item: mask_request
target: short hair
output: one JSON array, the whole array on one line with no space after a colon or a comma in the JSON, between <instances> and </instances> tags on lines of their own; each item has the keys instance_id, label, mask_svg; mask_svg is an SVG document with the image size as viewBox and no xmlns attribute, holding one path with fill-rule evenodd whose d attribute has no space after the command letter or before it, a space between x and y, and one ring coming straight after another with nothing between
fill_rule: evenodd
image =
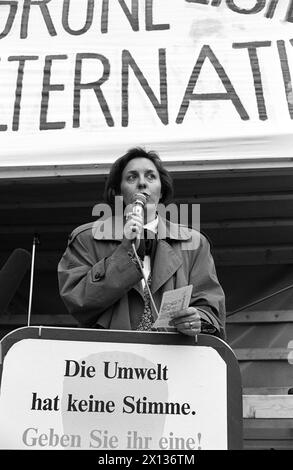
<instances>
[{"instance_id":1,"label":"short hair","mask_svg":"<svg viewBox=\"0 0 293 470\"><path fill-rule=\"evenodd\" d=\"M115 200L115 196L120 195L121 182L123 170L130 161L135 158L147 158L154 164L159 174L161 183L161 190L162 196L160 201L165 204L171 201L173 197L173 183L171 175L164 167L162 161L157 153L153 151L147 151L140 147L136 147L128 150L127 153L116 160L111 167L105 186L104 195L104 199L113 209Z\"/></svg>"}]
</instances>

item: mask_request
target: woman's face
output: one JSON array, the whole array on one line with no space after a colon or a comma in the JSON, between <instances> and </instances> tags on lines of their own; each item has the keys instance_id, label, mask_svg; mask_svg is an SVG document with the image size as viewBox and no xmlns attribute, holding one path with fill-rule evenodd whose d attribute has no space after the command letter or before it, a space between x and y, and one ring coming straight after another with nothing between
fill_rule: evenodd
<instances>
[{"instance_id":1,"label":"woman's face","mask_svg":"<svg viewBox=\"0 0 293 470\"><path fill-rule=\"evenodd\" d=\"M161 197L161 182L159 173L156 167L152 161L146 158L139 157L131 160L125 167L122 173L121 183L120 187L125 206L132 204L134 195L139 192L145 194L147 197L147 206L148 220L155 216L157 206Z\"/></svg>"}]
</instances>

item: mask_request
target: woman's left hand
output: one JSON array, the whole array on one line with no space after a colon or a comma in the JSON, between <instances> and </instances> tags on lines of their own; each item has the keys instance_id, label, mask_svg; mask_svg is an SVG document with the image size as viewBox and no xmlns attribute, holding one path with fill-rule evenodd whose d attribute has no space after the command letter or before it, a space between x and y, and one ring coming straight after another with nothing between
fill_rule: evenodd
<instances>
[{"instance_id":1,"label":"woman's left hand","mask_svg":"<svg viewBox=\"0 0 293 470\"><path fill-rule=\"evenodd\" d=\"M195 307L189 307L176 313L176 317L172 318L170 324L176 327L179 332L189 336L195 336L200 333L201 329L201 322L200 315L198 311Z\"/></svg>"}]
</instances>

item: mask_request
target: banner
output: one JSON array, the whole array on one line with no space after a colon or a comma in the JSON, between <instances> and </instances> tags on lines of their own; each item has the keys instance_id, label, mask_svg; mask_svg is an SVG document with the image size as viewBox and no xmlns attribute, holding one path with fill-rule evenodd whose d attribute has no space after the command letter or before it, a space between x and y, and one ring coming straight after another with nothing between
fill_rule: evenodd
<instances>
[{"instance_id":1,"label":"banner","mask_svg":"<svg viewBox=\"0 0 293 470\"><path fill-rule=\"evenodd\" d=\"M55 449L146 450L151 449L174 450L227 449L227 365L214 348L201 346L129 344L125 343L44 340L40 339L25 339L13 345L4 358L0 397L0 449Z\"/></svg>"},{"instance_id":2,"label":"banner","mask_svg":"<svg viewBox=\"0 0 293 470\"><path fill-rule=\"evenodd\" d=\"M293 61L293 0L143 0L20 0L0 1L0 133L1 137L0 166L22 165L101 164L110 163L132 146L141 145L158 150L167 161L214 159L230 159L291 156L292 141L293 95L291 78Z\"/></svg>"}]
</instances>

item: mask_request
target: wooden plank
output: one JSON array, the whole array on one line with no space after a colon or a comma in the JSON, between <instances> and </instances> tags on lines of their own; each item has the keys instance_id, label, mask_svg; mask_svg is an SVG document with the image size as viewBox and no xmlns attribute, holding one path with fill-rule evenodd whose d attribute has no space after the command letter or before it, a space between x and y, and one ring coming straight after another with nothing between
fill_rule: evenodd
<instances>
[{"instance_id":1,"label":"wooden plank","mask_svg":"<svg viewBox=\"0 0 293 470\"><path fill-rule=\"evenodd\" d=\"M273 310L269 311L259 311L239 312L227 317L227 324L256 323L279 323L284 322L288 323L293 323L293 317L292 310Z\"/></svg>"},{"instance_id":2,"label":"wooden plank","mask_svg":"<svg viewBox=\"0 0 293 470\"><path fill-rule=\"evenodd\" d=\"M264 220L260 219L235 220L225 220L218 222L201 222L201 228L206 229L221 229L226 228L224 229L253 228L259 228L284 227L288 227L293 225L293 218L286 218L278 219L272 218L274 219L268 219Z\"/></svg>"},{"instance_id":3,"label":"wooden plank","mask_svg":"<svg viewBox=\"0 0 293 470\"><path fill-rule=\"evenodd\" d=\"M292 437L293 423L293 419L287 418L244 418L243 420L244 436L249 434L251 436L258 438L262 435L264 437L270 437L270 430L274 430L279 436L283 438L287 438Z\"/></svg>"},{"instance_id":4,"label":"wooden plank","mask_svg":"<svg viewBox=\"0 0 293 470\"><path fill-rule=\"evenodd\" d=\"M243 361L264 360L262 361L271 360L288 360L289 351L288 348L238 348L233 349L236 356L239 361Z\"/></svg>"},{"instance_id":5,"label":"wooden plank","mask_svg":"<svg viewBox=\"0 0 293 470\"><path fill-rule=\"evenodd\" d=\"M283 245L251 246L238 246L226 248L213 247L213 255L217 266L218 265L223 265L234 266L276 264L293 264L293 245L285 244Z\"/></svg>"},{"instance_id":6,"label":"wooden plank","mask_svg":"<svg viewBox=\"0 0 293 470\"><path fill-rule=\"evenodd\" d=\"M255 440L244 440L244 450L292 450L293 448L293 441L291 440L279 440L275 437L274 439L268 440L261 440L263 439ZM264 454L267 455L269 459L271 454Z\"/></svg>"},{"instance_id":7,"label":"wooden plank","mask_svg":"<svg viewBox=\"0 0 293 470\"><path fill-rule=\"evenodd\" d=\"M293 418L293 395L243 395L243 418ZM292 439L293 437L293 431L292 433Z\"/></svg>"},{"instance_id":8,"label":"wooden plank","mask_svg":"<svg viewBox=\"0 0 293 470\"><path fill-rule=\"evenodd\" d=\"M246 395L287 395L288 391L291 387L289 386L283 387L285 386L281 387L244 387L243 390L243 394ZM292 385L293 387L293 377L292 379Z\"/></svg>"},{"instance_id":9,"label":"wooden plank","mask_svg":"<svg viewBox=\"0 0 293 470\"><path fill-rule=\"evenodd\" d=\"M14 202L0 203L0 210L2 211L6 210L9 211L21 209L27 209L25 210L40 209L44 210L47 209L60 209L85 208L89 207L90 208L99 202L93 198L92 200L78 201L57 201L52 202L47 201L37 202L28 202L18 201Z\"/></svg>"},{"instance_id":10,"label":"wooden plank","mask_svg":"<svg viewBox=\"0 0 293 470\"><path fill-rule=\"evenodd\" d=\"M217 195L205 195L194 198L195 202L200 204L205 203L209 203L218 204L227 203L252 202L256 202L289 201L293 201L293 191L281 191L283 192L261 193L249 193L245 194L237 193ZM190 201L190 197L186 196L185 198L182 197L176 198L180 203Z\"/></svg>"},{"instance_id":11,"label":"wooden plank","mask_svg":"<svg viewBox=\"0 0 293 470\"><path fill-rule=\"evenodd\" d=\"M51 233L70 233L73 228L73 224L66 224L54 225L40 224L37 223L32 226L30 225L9 225L0 227L0 234L8 234L6 235L15 234L30 234L35 232L48 234Z\"/></svg>"}]
</instances>

